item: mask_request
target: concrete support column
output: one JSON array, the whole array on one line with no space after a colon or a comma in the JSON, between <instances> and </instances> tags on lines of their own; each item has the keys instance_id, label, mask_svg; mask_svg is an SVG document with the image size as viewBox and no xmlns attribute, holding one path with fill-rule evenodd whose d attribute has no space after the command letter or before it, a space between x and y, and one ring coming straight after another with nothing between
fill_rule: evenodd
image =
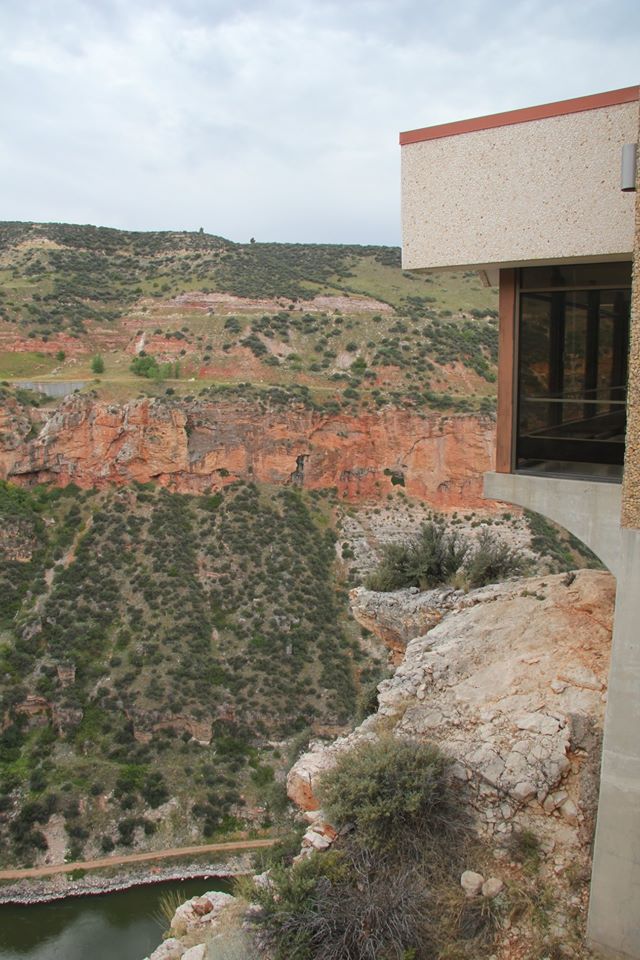
<instances>
[{"instance_id":1,"label":"concrete support column","mask_svg":"<svg viewBox=\"0 0 640 960\"><path fill-rule=\"evenodd\" d=\"M592 877L588 933L592 944L604 957L640 959L640 530L626 529L621 531L621 555L619 568L608 698L603 749L600 792Z\"/></svg>"},{"instance_id":2,"label":"concrete support column","mask_svg":"<svg viewBox=\"0 0 640 960\"><path fill-rule=\"evenodd\" d=\"M541 514L555 521L572 533L592 550L614 575L618 576L621 570L621 538L620 517L621 489L619 484L528 475L521 473L512 474L488 473L484 475L484 495L489 498L518 505Z\"/></svg>"},{"instance_id":3,"label":"concrete support column","mask_svg":"<svg viewBox=\"0 0 640 960\"><path fill-rule=\"evenodd\" d=\"M590 900L588 933L594 947L605 957L640 959L640 203L636 199L634 264L633 268L625 462L623 488L621 545L607 711L605 724L601 778ZM640 196L640 169L639 165L636 196Z\"/></svg>"}]
</instances>

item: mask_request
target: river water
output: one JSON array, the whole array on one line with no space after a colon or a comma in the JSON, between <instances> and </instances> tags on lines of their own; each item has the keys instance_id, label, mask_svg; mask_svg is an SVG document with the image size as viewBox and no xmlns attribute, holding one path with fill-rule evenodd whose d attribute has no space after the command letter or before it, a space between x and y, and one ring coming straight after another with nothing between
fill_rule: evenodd
<instances>
[{"instance_id":1,"label":"river water","mask_svg":"<svg viewBox=\"0 0 640 960\"><path fill-rule=\"evenodd\" d=\"M159 904L163 894L177 892L183 900L214 890L229 891L230 883L222 879L211 878L199 880L171 881L102 895L75 897L49 903L26 906L0 905L0 960L143 960L160 942L168 923L158 918Z\"/></svg>"}]
</instances>

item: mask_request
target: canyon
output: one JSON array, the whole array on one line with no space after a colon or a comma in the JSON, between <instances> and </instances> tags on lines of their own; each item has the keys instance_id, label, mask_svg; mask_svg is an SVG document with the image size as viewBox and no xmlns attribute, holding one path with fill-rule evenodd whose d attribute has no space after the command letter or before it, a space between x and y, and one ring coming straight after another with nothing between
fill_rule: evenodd
<instances>
[{"instance_id":1,"label":"canyon","mask_svg":"<svg viewBox=\"0 0 640 960\"><path fill-rule=\"evenodd\" d=\"M308 824L297 863L321 864L327 850L342 850L354 827L330 821L321 806L322 780L336 765L365 744L380 741L438 743L449 759L451 781L462 797L480 846L469 843L465 870L449 896L458 900L461 915L473 902L478 910L499 917L492 944L480 940L471 956L522 957L588 957L582 936L587 908L590 853L597 800L598 775L609 662L615 581L608 572L585 570L558 575L518 579L472 591L432 590L417 616L415 591L400 591L375 597L360 588L351 593L352 608L360 619L366 609L368 626L394 651L402 647L401 661L393 676L378 685L378 708L350 733L331 742L316 739L298 759L287 776L287 793ZM259 946L258 956L274 955L260 943L261 906L211 892L180 906L172 919L168 937L149 960L197 960L237 946ZM255 877L255 891L279 881L268 872ZM389 644L389 627L395 622L397 638Z\"/></svg>"},{"instance_id":2,"label":"canyon","mask_svg":"<svg viewBox=\"0 0 640 960\"><path fill-rule=\"evenodd\" d=\"M320 850L340 854L344 831L322 812L318 783L346 751L386 737L440 745L451 762L452 779L487 856L466 866L484 872L506 918L499 956L520 957L533 936L532 911L544 914L548 938L535 956L552 956L563 929L579 957L597 789L614 590L609 573L575 569L594 562L569 535L530 515L482 498L483 474L495 467L496 296L471 273L426 277L401 272L397 249L237 244L204 235L137 235L56 225L0 225L0 261L7 275L0 320L0 546L1 618L7 642L0 654L0 762L9 775L0 800L0 842L5 865L88 859L128 849L151 850L292 827L285 789L306 823L301 863ZM364 588L389 544L409 540L435 512L444 513L457 536L488 534L522 554L529 577L465 592L460 585L381 593ZM169 938L152 957L201 959L206 939L233 950L245 939L244 906L214 891L178 909ZM30 391L43 384L75 391L54 402ZM133 357L153 360L156 372L138 372ZM493 910L482 885L481 913ZM452 895L464 898L455 875Z\"/></svg>"}]
</instances>

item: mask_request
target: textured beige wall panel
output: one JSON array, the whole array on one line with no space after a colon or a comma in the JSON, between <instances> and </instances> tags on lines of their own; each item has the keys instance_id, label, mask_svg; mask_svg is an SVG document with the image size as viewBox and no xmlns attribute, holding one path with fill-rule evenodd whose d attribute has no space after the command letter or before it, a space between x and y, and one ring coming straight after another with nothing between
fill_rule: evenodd
<instances>
[{"instance_id":1,"label":"textured beige wall panel","mask_svg":"<svg viewBox=\"0 0 640 960\"><path fill-rule=\"evenodd\" d=\"M637 191L628 195L636 198L635 235L635 243L631 303L631 342L630 346L627 412L627 425L623 490L622 517L623 526L640 529L640 198L640 164L637 173ZM640 140L640 128L637 135Z\"/></svg>"},{"instance_id":2,"label":"textured beige wall panel","mask_svg":"<svg viewBox=\"0 0 640 960\"><path fill-rule=\"evenodd\" d=\"M515 266L521 263L567 259L629 258L634 247L634 194L620 191L621 146L638 139L638 104L631 103L425 141L402 147L403 266L408 269L467 266Z\"/></svg>"}]
</instances>

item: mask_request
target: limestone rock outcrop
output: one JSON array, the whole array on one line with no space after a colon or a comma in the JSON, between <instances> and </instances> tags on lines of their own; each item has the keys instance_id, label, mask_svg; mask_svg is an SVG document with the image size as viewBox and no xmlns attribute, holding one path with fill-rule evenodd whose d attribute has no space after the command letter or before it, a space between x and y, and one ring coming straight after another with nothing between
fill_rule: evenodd
<instances>
[{"instance_id":1,"label":"limestone rock outcrop","mask_svg":"<svg viewBox=\"0 0 640 960\"><path fill-rule=\"evenodd\" d=\"M206 954L204 942L217 933L221 919L227 910L238 902L231 894L215 891L206 893L200 897L194 897L179 906L172 919L168 938L146 960L202 960Z\"/></svg>"},{"instance_id":2,"label":"limestone rock outcrop","mask_svg":"<svg viewBox=\"0 0 640 960\"><path fill-rule=\"evenodd\" d=\"M300 404L281 405L253 400L225 399L159 400L141 399L122 404L109 404L88 395L70 395L52 413L36 412L49 418L25 429L24 413L14 409L5 416L13 427L0 437L0 477L19 483L53 482L62 485L72 482L83 488L152 480L179 492L196 493L219 488L239 478L278 484L296 484L311 489L336 488L341 498L381 497L394 489L400 478L406 493L441 508L487 506L482 497L482 474L493 466L494 424L492 418L467 415L422 415L412 410L390 408L358 414L321 412Z\"/></svg>"},{"instance_id":3,"label":"limestone rock outcrop","mask_svg":"<svg viewBox=\"0 0 640 960\"><path fill-rule=\"evenodd\" d=\"M416 587L387 593L383 593L359 587L350 591L350 605L353 616L361 625L375 634L396 654L403 654L409 641L418 636L423 635L440 622L444 614L455 608L464 593L447 587L443 587L421 592Z\"/></svg>"},{"instance_id":4,"label":"limestone rock outcrop","mask_svg":"<svg viewBox=\"0 0 640 960\"><path fill-rule=\"evenodd\" d=\"M515 828L531 828L566 865L576 848L586 850L591 839L597 796L597 785L615 589L615 579L607 572L583 570L572 576L560 575L516 580L456 596L452 608L433 628L409 641L403 660L392 678L379 684L379 710L352 733L328 746L318 742L290 770L287 785L290 798L305 810L318 810L317 785L324 771L332 767L338 755L363 739L376 737L378 728L392 729L396 735L436 741L453 760L453 774L460 780L480 833L506 840ZM409 614L415 598L406 595Z\"/></svg>"}]
</instances>

